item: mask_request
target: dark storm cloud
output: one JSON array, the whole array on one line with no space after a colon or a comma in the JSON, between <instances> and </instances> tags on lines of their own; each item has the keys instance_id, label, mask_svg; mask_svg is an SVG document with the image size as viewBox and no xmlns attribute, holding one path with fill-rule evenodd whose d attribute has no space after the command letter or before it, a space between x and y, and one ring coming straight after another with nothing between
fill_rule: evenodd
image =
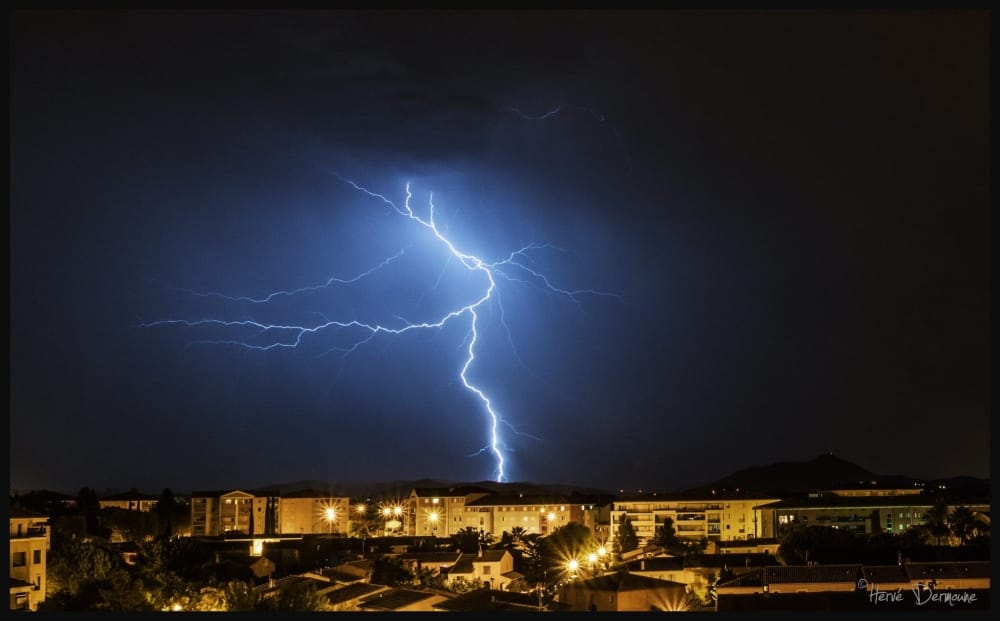
<instances>
[{"instance_id":1,"label":"dark storm cloud","mask_svg":"<svg viewBox=\"0 0 1000 621\"><path fill-rule=\"evenodd\" d=\"M545 240L566 249L535 258L560 284L621 292L626 304L589 299L580 307L510 284L506 316L525 367L512 358L503 330L489 331L474 371L513 423L541 440L510 436L514 476L615 487L695 485L750 463L807 458L830 449L873 470L919 475L986 474L989 435L927 434L947 420L966 430L987 430L988 31L982 13L530 13L68 12L14 14L11 47L11 369L12 487L93 485L194 488L306 478L487 477L489 461L465 458L483 443L482 415L455 383L463 329L407 340L378 339L345 362L319 354L337 339L313 338L301 355L186 346L199 332L139 330L140 320L214 313L240 319L258 310L190 299L165 285L251 296L356 273L416 242L408 267L326 303L345 313L435 312L457 290L450 278L436 295L422 295L440 272L439 257L377 201L369 202L330 173L345 174L401 200L402 181L413 180L420 209L433 189L443 221L463 246L495 259L524 243ZM50 431L45 460L18 438ZM559 107L561 112L543 120L526 120Z\"/></svg>"}]
</instances>

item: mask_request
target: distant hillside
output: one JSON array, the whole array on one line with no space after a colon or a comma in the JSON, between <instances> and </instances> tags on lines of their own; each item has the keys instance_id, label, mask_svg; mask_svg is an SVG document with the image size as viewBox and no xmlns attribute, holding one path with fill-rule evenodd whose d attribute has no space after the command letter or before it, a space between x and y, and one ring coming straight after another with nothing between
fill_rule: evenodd
<instances>
[{"instance_id":1,"label":"distant hillside","mask_svg":"<svg viewBox=\"0 0 1000 621\"><path fill-rule=\"evenodd\" d=\"M779 495L804 493L817 489L828 489L880 479L878 475L856 464L839 458L831 454L824 454L810 461L802 462L782 462L761 466L750 467L735 472L706 486L711 488L746 489Z\"/></svg>"},{"instance_id":2,"label":"distant hillside","mask_svg":"<svg viewBox=\"0 0 1000 621\"><path fill-rule=\"evenodd\" d=\"M908 488L917 485L929 490L943 486L947 489L968 494L985 495L989 493L990 480L964 476L930 480L924 480L904 475L894 475L876 474L856 464L837 457L832 454L824 454L812 460L803 462L780 462L768 465L745 468L707 485L687 491L699 491L713 489L744 489L783 496L807 493L815 490L877 486L881 488L893 487Z\"/></svg>"},{"instance_id":3,"label":"distant hillside","mask_svg":"<svg viewBox=\"0 0 1000 621\"><path fill-rule=\"evenodd\" d=\"M387 482L351 483L339 483L315 480L305 480L261 486L253 486L246 489L277 490L283 494L304 489L313 489L329 493L336 496L348 496L352 498L394 499L407 497L414 487L433 488L444 488L464 486L473 486L500 493L522 493L526 495L570 495L574 493L586 495L614 495L606 490L567 484L539 484L528 482L498 483L494 481L460 482L431 479L418 479Z\"/></svg>"}]
</instances>

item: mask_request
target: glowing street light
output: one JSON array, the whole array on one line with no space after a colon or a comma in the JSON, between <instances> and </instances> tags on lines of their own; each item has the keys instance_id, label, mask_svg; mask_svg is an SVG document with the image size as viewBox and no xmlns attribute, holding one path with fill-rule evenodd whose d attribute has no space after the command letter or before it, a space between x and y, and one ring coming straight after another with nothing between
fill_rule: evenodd
<instances>
[{"instance_id":1,"label":"glowing street light","mask_svg":"<svg viewBox=\"0 0 1000 621\"><path fill-rule=\"evenodd\" d=\"M356 505L355 509L358 514L365 514L367 507L363 504L359 504L357 505Z\"/></svg>"},{"instance_id":2,"label":"glowing street light","mask_svg":"<svg viewBox=\"0 0 1000 621\"><path fill-rule=\"evenodd\" d=\"M326 507L324 511L324 518L328 524L328 532L332 534L332 525L336 518L336 512L335 508L331 507Z\"/></svg>"},{"instance_id":3,"label":"glowing street light","mask_svg":"<svg viewBox=\"0 0 1000 621\"><path fill-rule=\"evenodd\" d=\"M577 572L579 568L579 562L575 559L571 559L567 564L567 568L573 575Z\"/></svg>"}]
</instances>

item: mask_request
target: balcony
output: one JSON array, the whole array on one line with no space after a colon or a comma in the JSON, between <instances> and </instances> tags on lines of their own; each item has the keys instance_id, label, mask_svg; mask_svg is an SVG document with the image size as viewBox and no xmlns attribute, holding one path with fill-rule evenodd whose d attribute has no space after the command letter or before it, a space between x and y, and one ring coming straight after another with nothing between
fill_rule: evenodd
<instances>
[{"instance_id":1,"label":"balcony","mask_svg":"<svg viewBox=\"0 0 1000 621\"><path fill-rule=\"evenodd\" d=\"M36 527L30 527L19 532L11 532L10 539L19 539L30 538L47 537L47 527L43 526L38 526Z\"/></svg>"}]
</instances>

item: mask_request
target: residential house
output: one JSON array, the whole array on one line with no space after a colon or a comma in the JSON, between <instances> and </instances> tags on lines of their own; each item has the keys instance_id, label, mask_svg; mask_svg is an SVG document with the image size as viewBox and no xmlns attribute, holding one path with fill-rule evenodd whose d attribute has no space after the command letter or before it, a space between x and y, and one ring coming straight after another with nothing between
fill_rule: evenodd
<instances>
[{"instance_id":1,"label":"residential house","mask_svg":"<svg viewBox=\"0 0 1000 621\"><path fill-rule=\"evenodd\" d=\"M683 583L661 580L625 572L621 572L584 580L573 581L563 587L559 594L559 601L567 605L571 611L610 611L614 612L635 611L687 611L691 606L692 599Z\"/></svg>"},{"instance_id":2,"label":"residential house","mask_svg":"<svg viewBox=\"0 0 1000 621\"><path fill-rule=\"evenodd\" d=\"M461 554L455 564L447 571L448 581L452 582L460 578L472 583L479 582L491 589L508 590L511 584L523 578L522 574L514 571L513 566L513 557L508 550L481 550L475 554Z\"/></svg>"}]
</instances>

